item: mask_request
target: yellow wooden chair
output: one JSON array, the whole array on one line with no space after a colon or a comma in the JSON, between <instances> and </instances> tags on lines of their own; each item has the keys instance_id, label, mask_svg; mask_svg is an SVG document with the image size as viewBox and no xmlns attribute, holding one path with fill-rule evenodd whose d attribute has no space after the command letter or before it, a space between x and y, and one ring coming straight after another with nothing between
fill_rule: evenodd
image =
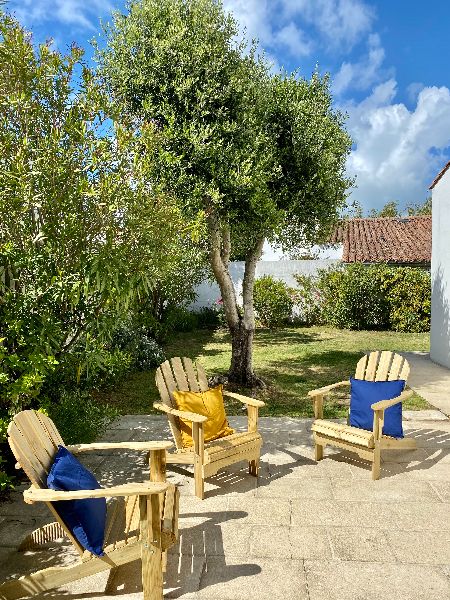
<instances>
[{"instance_id":1,"label":"yellow wooden chair","mask_svg":"<svg viewBox=\"0 0 450 600\"><path fill-rule=\"evenodd\" d=\"M397 439L382 434L385 409L409 398L414 393L410 391L403 391L400 396L393 399L376 402L370 407L374 410L373 430L369 431L323 419L323 398L332 390L342 386L349 386L350 382L346 380L308 392L314 403L314 414L316 418L312 426L313 435L315 444L315 460L322 460L324 448L328 445L335 446L355 453L361 458L372 462L372 477L375 481L380 475L381 450L411 450L416 448L416 440L409 438ZM382 381L407 380L410 370L409 364L401 355L388 351L376 351L362 357L357 364L354 378L369 381Z\"/></svg>"},{"instance_id":2,"label":"yellow wooden chair","mask_svg":"<svg viewBox=\"0 0 450 600\"><path fill-rule=\"evenodd\" d=\"M8 429L8 441L18 463L28 476L32 485L24 494L25 503L45 502L56 521L34 531L21 543L20 550L37 549L45 543L56 540L64 536L70 540L80 555L80 561L73 565L47 568L17 579L10 580L0 585L0 599L9 600L37 594L106 570L110 571L107 588L112 584L117 567L141 558L142 562L142 581L145 600L161 600L163 596L163 552L176 542L177 534L179 493L175 486L165 483L165 455L172 442L129 442L84 444L66 447L73 453L104 450L133 450L150 452L151 481L143 483L132 483L94 490L72 491L55 491L47 488L46 482L48 473L59 445L64 446L64 442L51 419L39 412L28 410L16 414ZM116 502L108 506L107 524L105 533L104 556L98 557L85 550L71 533L53 507L52 502L95 497L118 498Z\"/></svg>"},{"instance_id":3,"label":"yellow wooden chair","mask_svg":"<svg viewBox=\"0 0 450 600\"><path fill-rule=\"evenodd\" d=\"M177 405L173 396L174 390L199 392L208 390L207 378L203 367L199 364L194 365L190 358L182 358L177 357L164 362L156 371L156 382L162 402L153 404L155 408L166 413L176 446L176 453L167 453L167 462L179 464L194 464L195 493L200 499L204 499L204 480L217 473L220 469L229 465L243 461L249 461L249 471L251 475L257 476L262 442L262 438L258 430L258 409L264 406L263 402L235 393L224 390L223 394L241 402L247 406L248 416L248 431L243 433L237 433L206 443L204 441L203 424L208 418L202 415L177 410ZM192 422L193 447L183 447L179 421L179 417Z\"/></svg>"}]
</instances>

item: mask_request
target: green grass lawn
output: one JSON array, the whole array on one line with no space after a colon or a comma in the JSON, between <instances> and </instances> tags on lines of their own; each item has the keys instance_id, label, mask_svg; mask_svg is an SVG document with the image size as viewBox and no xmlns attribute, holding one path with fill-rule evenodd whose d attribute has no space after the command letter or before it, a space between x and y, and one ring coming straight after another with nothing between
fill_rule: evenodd
<instances>
[{"instance_id":1,"label":"green grass lawn","mask_svg":"<svg viewBox=\"0 0 450 600\"><path fill-rule=\"evenodd\" d=\"M374 350L409 351L429 351L429 334L410 334L391 332L355 331L338 330L327 327L311 327L307 328L287 328L275 331L259 330L255 334L254 353L254 369L267 385L266 389L257 391L254 396L265 401L267 406L260 412L262 416L286 416L313 417L311 400L306 396L309 390L347 378L354 373L356 363L363 353ZM229 335L224 331L200 330L188 333L178 333L165 348L166 357L186 356L202 362L209 376L215 374L226 374L230 361L230 350ZM154 371L133 373L121 386L106 395L106 400L124 414L146 414L154 412L151 404L159 399L154 380ZM325 403L325 417L346 416L347 396L345 391L330 395ZM430 407L424 399L415 394L403 407L407 409L424 409ZM238 403L227 403L227 414L243 414L242 405Z\"/></svg>"}]
</instances>

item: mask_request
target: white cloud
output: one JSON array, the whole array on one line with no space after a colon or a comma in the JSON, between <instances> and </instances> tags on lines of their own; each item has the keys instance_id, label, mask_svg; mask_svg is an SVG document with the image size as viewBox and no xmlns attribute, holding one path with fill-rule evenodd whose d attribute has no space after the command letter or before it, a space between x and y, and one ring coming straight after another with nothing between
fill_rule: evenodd
<instances>
[{"instance_id":1,"label":"white cloud","mask_svg":"<svg viewBox=\"0 0 450 600\"><path fill-rule=\"evenodd\" d=\"M339 45L350 48L361 39L363 35L370 31L375 16L372 8L366 3L361 0L281 0L281 4L286 15L291 16L298 15L307 22L315 26L317 30L327 38L328 42L334 46Z\"/></svg>"},{"instance_id":2,"label":"white cloud","mask_svg":"<svg viewBox=\"0 0 450 600\"><path fill-rule=\"evenodd\" d=\"M290 23L279 30L274 35L274 40L277 45L286 47L292 56L297 56L309 55L312 47L311 41L308 40L304 32L300 29L292 21Z\"/></svg>"},{"instance_id":3,"label":"white cloud","mask_svg":"<svg viewBox=\"0 0 450 600\"><path fill-rule=\"evenodd\" d=\"M21 23L28 27L33 27L45 21L55 20L68 25L80 27L94 31L98 28L99 17L109 13L113 7L111 3L107 0L10 0L8 3L9 10L14 13Z\"/></svg>"},{"instance_id":4,"label":"white cloud","mask_svg":"<svg viewBox=\"0 0 450 600\"><path fill-rule=\"evenodd\" d=\"M442 154L450 144L450 90L446 87L425 87L418 94L416 106L411 111L402 103L395 103L396 81L391 79L376 87L371 95L359 104L348 104L345 108L349 115L348 127L356 145L348 160L348 173L357 175L357 188L352 194L352 198L358 200L365 208L380 207L390 200L396 200L402 205L421 201L426 197L428 185L439 170L445 160Z\"/></svg>"},{"instance_id":5,"label":"white cloud","mask_svg":"<svg viewBox=\"0 0 450 600\"><path fill-rule=\"evenodd\" d=\"M309 55L313 47L320 41L330 49L342 48L348 50L370 31L374 17L373 10L362 0L224 0L224 7L233 14L241 26L246 28L248 39L258 39L266 49L286 48L292 56ZM317 34L314 40L306 32L302 25L312 27Z\"/></svg>"},{"instance_id":6,"label":"white cloud","mask_svg":"<svg viewBox=\"0 0 450 600\"><path fill-rule=\"evenodd\" d=\"M339 95L351 88L359 90L363 90L367 89L387 74L381 69L385 56L385 52L383 48L378 34L370 34L367 41L368 51L367 56L363 56L361 60L355 63L343 62L338 72L333 79L333 92Z\"/></svg>"}]
</instances>

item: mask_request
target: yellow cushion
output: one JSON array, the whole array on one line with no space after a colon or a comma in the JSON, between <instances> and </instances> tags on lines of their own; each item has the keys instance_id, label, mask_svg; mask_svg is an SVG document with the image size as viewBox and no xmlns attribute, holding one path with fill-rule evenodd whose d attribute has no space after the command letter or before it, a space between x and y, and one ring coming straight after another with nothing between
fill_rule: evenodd
<instances>
[{"instance_id":1,"label":"yellow cushion","mask_svg":"<svg viewBox=\"0 0 450 600\"><path fill-rule=\"evenodd\" d=\"M207 416L208 420L203 425L205 442L220 438L234 433L234 430L229 427L226 416L223 402L222 385L220 385L215 388L202 392L182 391L174 391L173 395L179 410L191 412ZM189 447L193 445L192 432L192 422L179 418L183 447Z\"/></svg>"}]
</instances>

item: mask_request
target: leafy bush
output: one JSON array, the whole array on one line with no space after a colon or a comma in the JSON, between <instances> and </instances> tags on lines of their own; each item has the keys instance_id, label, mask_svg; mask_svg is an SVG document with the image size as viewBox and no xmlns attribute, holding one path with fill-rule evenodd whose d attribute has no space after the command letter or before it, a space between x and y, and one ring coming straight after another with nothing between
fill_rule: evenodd
<instances>
[{"instance_id":1,"label":"leafy bush","mask_svg":"<svg viewBox=\"0 0 450 600\"><path fill-rule=\"evenodd\" d=\"M320 322L321 318L321 296L317 288L317 283L313 277L301 274L294 275L298 287L295 290L295 298L294 298L296 317L296 321L309 326Z\"/></svg>"},{"instance_id":2,"label":"leafy bush","mask_svg":"<svg viewBox=\"0 0 450 600\"><path fill-rule=\"evenodd\" d=\"M223 305L221 302L209 307L206 306L201 308L195 313L197 318L198 326L201 329L214 329L225 326L226 324L224 313Z\"/></svg>"},{"instance_id":3,"label":"leafy bush","mask_svg":"<svg viewBox=\"0 0 450 600\"><path fill-rule=\"evenodd\" d=\"M0 417L0 497L9 490L14 488L14 476L11 475L6 471L4 466L2 467L7 462L2 455L2 447L7 448L7 430L9 419Z\"/></svg>"},{"instance_id":4,"label":"leafy bush","mask_svg":"<svg viewBox=\"0 0 450 600\"><path fill-rule=\"evenodd\" d=\"M165 358L163 350L154 339L149 336L145 327L141 325L134 325L129 322L123 322L116 330L113 335L111 343L112 347L128 353L131 359L131 365L139 370L147 370L164 362Z\"/></svg>"},{"instance_id":5,"label":"leafy bush","mask_svg":"<svg viewBox=\"0 0 450 600\"><path fill-rule=\"evenodd\" d=\"M296 276L300 286L298 293L301 304L300 311L306 303L306 314L313 314L317 322L348 329L389 329L406 332L429 332L431 311L431 289L430 274L423 269L407 267L391 267L387 265L373 265L353 264L334 269L320 271L318 277Z\"/></svg>"},{"instance_id":6,"label":"leafy bush","mask_svg":"<svg viewBox=\"0 0 450 600\"><path fill-rule=\"evenodd\" d=\"M405 268L386 268L380 272L380 285L385 293L389 306L389 317L391 328L396 331L409 332L426 332L430 330L431 310L431 280L429 272L418 268L403 267Z\"/></svg>"},{"instance_id":7,"label":"leafy bush","mask_svg":"<svg viewBox=\"0 0 450 600\"><path fill-rule=\"evenodd\" d=\"M90 443L103 433L107 428L119 415L118 411L111 407L95 400L87 390L61 390L59 402L42 402L41 407L55 423L63 439L66 444L85 443Z\"/></svg>"},{"instance_id":8,"label":"leafy bush","mask_svg":"<svg viewBox=\"0 0 450 600\"><path fill-rule=\"evenodd\" d=\"M317 288L322 299L321 318L326 323L340 328L360 330L385 329L389 327L389 308L386 296L380 285L377 266L368 266L361 264L353 264L337 270L322 271L319 277Z\"/></svg>"},{"instance_id":9,"label":"leafy bush","mask_svg":"<svg viewBox=\"0 0 450 600\"><path fill-rule=\"evenodd\" d=\"M282 281L276 280L270 276L265 276L255 281L254 294L254 305L257 317L261 324L266 327L273 328L281 326L292 318L294 303L294 292Z\"/></svg>"},{"instance_id":10,"label":"leafy bush","mask_svg":"<svg viewBox=\"0 0 450 600\"><path fill-rule=\"evenodd\" d=\"M188 332L192 331L198 327L198 322L196 314L183 307L176 306L172 306L165 313L163 322L168 328L169 332Z\"/></svg>"}]
</instances>

